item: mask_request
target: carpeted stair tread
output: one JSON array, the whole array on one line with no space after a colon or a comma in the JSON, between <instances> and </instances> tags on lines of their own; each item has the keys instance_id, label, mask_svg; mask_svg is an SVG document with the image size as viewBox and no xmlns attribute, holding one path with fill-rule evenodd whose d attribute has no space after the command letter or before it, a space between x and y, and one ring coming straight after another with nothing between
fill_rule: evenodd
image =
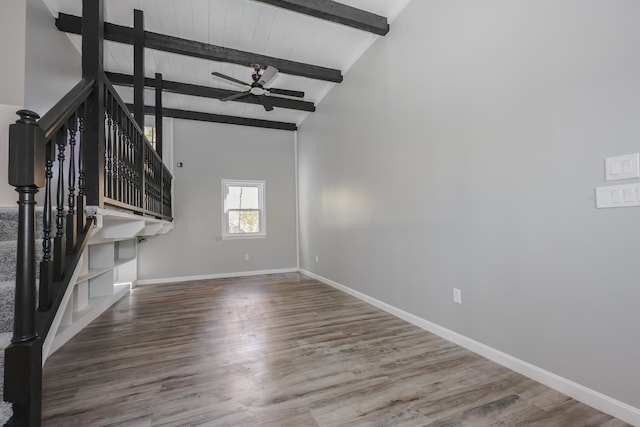
<instances>
[{"instance_id":1,"label":"carpeted stair tread","mask_svg":"<svg viewBox=\"0 0 640 427\"><path fill-rule=\"evenodd\" d=\"M4 242L0 241L0 282L15 280L17 245L17 241L6 241ZM42 257L42 240L36 240L35 249L36 262L40 261ZM36 267L36 276L39 276L39 268Z\"/></svg>"},{"instance_id":2,"label":"carpeted stair tread","mask_svg":"<svg viewBox=\"0 0 640 427\"><path fill-rule=\"evenodd\" d=\"M16 259L17 243L14 239L14 241L0 241L0 282L15 280Z\"/></svg>"},{"instance_id":3,"label":"carpeted stair tread","mask_svg":"<svg viewBox=\"0 0 640 427\"><path fill-rule=\"evenodd\" d=\"M15 294L15 287L14 282L0 282L0 333L11 333L13 326L13 317Z\"/></svg>"},{"instance_id":4,"label":"carpeted stair tread","mask_svg":"<svg viewBox=\"0 0 640 427\"><path fill-rule=\"evenodd\" d=\"M9 344L11 339L12 333L10 332L4 333L0 333L0 366L2 369L0 376L0 395L0 425L4 425L8 421L12 414L12 409L11 404L7 403L2 400L3 392L4 380L4 350Z\"/></svg>"},{"instance_id":5,"label":"carpeted stair tread","mask_svg":"<svg viewBox=\"0 0 640 427\"><path fill-rule=\"evenodd\" d=\"M18 221L18 208L5 208L0 208L0 242L7 241L12 241L17 239ZM42 216L43 212L40 210L36 210L36 231L38 235L38 239L42 237ZM55 217L53 217L53 221L55 221Z\"/></svg>"},{"instance_id":6,"label":"carpeted stair tread","mask_svg":"<svg viewBox=\"0 0 640 427\"><path fill-rule=\"evenodd\" d=\"M17 208L0 208L0 426L5 425L12 415L12 406L3 400L4 374L4 350L9 344L12 336L14 303L15 297L15 272L17 241Z\"/></svg>"},{"instance_id":7,"label":"carpeted stair tread","mask_svg":"<svg viewBox=\"0 0 640 427\"><path fill-rule=\"evenodd\" d=\"M0 242L5 241L10 241L16 239L16 231L18 227L17 217L18 213L17 208L0 208Z\"/></svg>"}]
</instances>

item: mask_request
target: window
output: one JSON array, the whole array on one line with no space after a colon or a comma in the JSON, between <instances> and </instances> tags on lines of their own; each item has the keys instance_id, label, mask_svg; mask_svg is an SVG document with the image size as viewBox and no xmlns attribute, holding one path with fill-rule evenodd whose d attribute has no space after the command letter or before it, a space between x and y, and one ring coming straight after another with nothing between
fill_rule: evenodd
<instances>
[{"instance_id":1,"label":"window","mask_svg":"<svg viewBox=\"0 0 640 427\"><path fill-rule=\"evenodd\" d=\"M155 127L151 127L145 126L144 128L144 132L145 136L149 142L150 142L154 149L155 151L156 147L156 129Z\"/></svg>"},{"instance_id":2,"label":"window","mask_svg":"<svg viewBox=\"0 0 640 427\"><path fill-rule=\"evenodd\" d=\"M229 180L222 179L223 208L223 223L222 238L239 238L262 237L266 237L265 222L264 199L264 193L265 181L251 181Z\"/></svg>"}]
</instances>

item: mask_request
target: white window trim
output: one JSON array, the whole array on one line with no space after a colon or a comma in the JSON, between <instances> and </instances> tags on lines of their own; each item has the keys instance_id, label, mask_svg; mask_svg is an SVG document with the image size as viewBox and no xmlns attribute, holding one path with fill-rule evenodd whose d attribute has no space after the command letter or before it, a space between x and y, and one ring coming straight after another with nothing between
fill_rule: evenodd
<instances>
[{"instance_id":1,"label":"white window trim","mask_svg":"<svg viewBox=\"0 0 640 427\"><path fill-rule=\"evenodd\" d=\"M222 199L222 231L221 236L222 240L251 239L262 238L266 238L267 234L266 229L266 208L265 204L266 196L266 181L262 180L248 180L222 179L221 191ZM260 224L260 232L256 233L247 233L239 234L227 232L227 227L228 221L226 205L226 190L227 186L258 186L261 198L260 203L261 207Z\"/></svg>"}]
</instances>

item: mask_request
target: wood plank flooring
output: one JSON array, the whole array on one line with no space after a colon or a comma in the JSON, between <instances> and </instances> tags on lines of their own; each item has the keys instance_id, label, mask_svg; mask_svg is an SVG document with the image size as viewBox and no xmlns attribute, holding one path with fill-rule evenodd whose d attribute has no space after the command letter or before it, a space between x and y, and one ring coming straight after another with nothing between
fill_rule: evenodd
<instances>
[{"instance_id":1,"label":"wood plank flooring","mask_svg":"<svg viewBox=\"0 0 640 427\"><path fill-rule=\"evenodd\" d=\"M616 427L628 425L580 403L326 285L297 274L288 274L138 287L59 350L46 363L44 375L43 426L431 426L593 426Z\"/></svg>"}]
</instances>

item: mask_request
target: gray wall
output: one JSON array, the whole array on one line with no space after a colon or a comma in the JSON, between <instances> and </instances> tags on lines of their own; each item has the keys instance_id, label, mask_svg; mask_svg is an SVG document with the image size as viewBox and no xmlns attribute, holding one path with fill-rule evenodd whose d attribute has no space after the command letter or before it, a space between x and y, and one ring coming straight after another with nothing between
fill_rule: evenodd
<instances>
[{"instance_id":1,"label":"gray wall","mask_svg":"<svg viewBox=\"0 0 640 427\"><path fill-rule=\"evenodd\" d=\"M23 99L24 73L25 63L24 59L25 41L26 0L16 0L14 1L3 1L0 5L0 57L3 58L0 66L0 104L11 105L23 105Z\"/></svg>"},{"instance_id":2,"label":"gray wall","mask_svg":"<svg viewBox=\"0 0 640 427\"><path fill-rule=\"evenodd\" d=\"M175 212L175 229L166 235L153 237L139 246L139 279L143 280L213 275L231 273L293 268L297 267L295 208L294 136L292 132L180 120L174 120L174 162L183 162L184 168L174 168ZM220 240L222 223L221 182L222 178L237 179L265 180L266 222L267 237L260 239ZM245 260L245 254L249 254L250 260Z\"/></svg>"},{"instance_id":3,"label":"gray wall","mask_svg":"<svg viewBox=\"0 0 640 427\"><path fill-rule=\"evenodd\" d=\"M81 55L66 35L55 28L53 17L41 0L11 0L0 3L0 57L10 59L2 61L0 85L0 175L0 206L16 206L17 195L7 182L8 126L19 117L14 113L20 108L27 108L43 115L73 87L81 78Z\"/></svg>"},{"instance_id":4,"label":"gray wall","mask_svg":"<svg viewBox=\"0 0 640 427\"><path fill-rule=\"evenodd\" d=\"M26 57L24 99L25 107L43 115L82 79L81 53L75 48L66 34L56 29L54 17L41 0L27 0L26 30Z\"/></svg>"},{"instance_id":5,"label":"gray wall","mask_svg":"<svg viewBox=\"0 0 640 427\"><path fill-rule=\"evenodd\" d=\"M640 290L637 276L640 251L640 208L595 210L594 187L604 184L604 157L640 151L640 49L640 2L625 0L512 1L436 0L412 2L393 24L390 35L376 42L300 128L299 144L301 267L636 407L640 407L640 341L638 337ZM462 305L452 304L452 288L462 289Z\"/></svg>"},{"instance_id":6,"label":"gray wall","mask_svg":"<svg viewBox=\"0 0 640 427\"><path fill-rule=\"evenodd\" d=\"M0 206L16 206L17 195L12 187L7 184L8 168L7 162L8 156L8 126L17 119L15 111L23 106L24 98L23 90L24 86L25 50L26 0L18 0L14 1L0 1L0 58L4 58L0 63Z\"/></svg>"}]
</instances>

